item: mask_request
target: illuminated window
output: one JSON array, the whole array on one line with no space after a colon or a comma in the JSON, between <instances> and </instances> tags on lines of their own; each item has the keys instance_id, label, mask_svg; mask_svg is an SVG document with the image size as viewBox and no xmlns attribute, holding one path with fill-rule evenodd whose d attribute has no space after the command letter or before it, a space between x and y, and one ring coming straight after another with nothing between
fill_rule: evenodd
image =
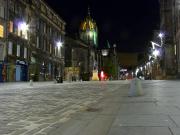
<instances>
[{"instance_id":1,"label":"illuminated window","mask_svg":"<svg viewBox=\"0 0 180 135\"><path fill-rule=\"evenodd\" d=\"M4 36L4 29L3 25L0 25L0 37L3 38Z\"/></svg>"},{"instance_id":2,"label":"illuminated window","mask_svg":"<svg viewBox=\"0 0 180 135\"><path fill-rule=\"evenodd\" d=\"M40 44L39 37L38 35L37 37L37 41L36 42L37 46L35 47L39 48L39 42Z\"/></svg>"},{"instance_id":3,"label":"illuminated window","mask_svg":"<svg viewBox=\"0 0 180 135\"><path fill-rule=\"evenodd\" d=\"M17 45L17 56L20 57L20 45Z\"/></svg>"},{"instance_id":4,"label":"illuminated window","mask_svg":"<svg viewBox=\"0 0 180 135\"><path fill-rule=\"evenodd\" d=\"M0 16L1 18L5 18L5 13L4 15L5 11L4 13L5 8L1 5L0 6Z\"/></svg>"},{"instance_id":5,"label":"illuminated window","mask_svg":"<svg viewBox=\"0 0 180 135\"><path fill-rule=\"evenodd\" d=\"M55 51L55 56L58 56L58 48L56 46Z\"/></svg>"},{"instance_id":6,"label":"illuminated window","mask_svg":"<svg viewBox=\"0 0 180 135\"><path fill-rule=\"evenodd\" d=\"M9 32L11 32L12 34L13 30L13 22L11 20L9 23Z\"/></svg>"},{"instance_id":7,"label":"illuminated window","mask_svg":"<svg viewBox=\"0 0 180 135\"><path fill-rule=\"evenodd\" d=\"M9 42L8 47L8 54L11 55L12 55L12 46L13 48L12 42Z\"/></svg>"}]
</instances>

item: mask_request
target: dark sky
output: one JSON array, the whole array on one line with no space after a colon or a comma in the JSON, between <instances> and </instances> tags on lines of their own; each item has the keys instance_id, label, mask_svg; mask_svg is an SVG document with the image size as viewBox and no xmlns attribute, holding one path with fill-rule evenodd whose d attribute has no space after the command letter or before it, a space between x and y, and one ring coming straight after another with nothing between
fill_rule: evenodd
<instances>
[{"instance_id":1,"label":"dark sky","mask_svg":"<svg viewBox=\"0 0 180 135\"><path fill-rule=\"evenodd\" d=\"M107 39L112 44L116 44L119 51L140 52L145 50L145 47L151 39L151 37L153 30L157 30L159 27L159 5L158 0L100 0L44 0L67 22L66 30L70 33L77 33L79 29L80 22L87 16L87 10L89 5L91 12L92 17L96 22L98 27L99 33L99 46L106 46Z\"/></svg>"}]
</instances>

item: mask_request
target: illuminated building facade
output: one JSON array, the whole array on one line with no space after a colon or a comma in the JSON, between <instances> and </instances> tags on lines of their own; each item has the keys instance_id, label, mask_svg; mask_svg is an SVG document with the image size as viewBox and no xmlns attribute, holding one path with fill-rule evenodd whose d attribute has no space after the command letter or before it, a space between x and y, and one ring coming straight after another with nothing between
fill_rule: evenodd
<instances>
[{"instance_id":1,"label":"illuminated building facade","mask_svg":"<svg viewBox=\"0 0 180 135\"><path fill-rule=\"evenodd\" d=\"M88 15L81 24L80 29L80 39L84 41L94 47L97 47L98 45L98 31L96 23L91 17L90 12L90 10L88 10Z\"/></svg>"},{"instance_id":2,"label":"illuminated building facade","mask_svg":"<svg viewBox=\"0 0 180 135\"><path fill-rule=\"evenodd\" d=\"M163 54L163 59L161 64L162 66L163 78L167 79L170 77L176 76L177 67L176 54L176 46L175 35L176 31L175 29L176 17L175 8L177 5L176 1L179 1L177 0L159 0L160 4L160 32L162 32L164 33L164 37L162 39L163 44L162 45Z\"/></svg>"},{"instance_id":3,"label":"illuminated building facade","mask_svg":"<svg viewBox=\"0 0 180 135\"><path fill-rule=\"evenodd\" d=\"M175 25L174 23L175 29L174 27L175 35L175 49L176 61L177 73L177 77L180 78L180 0L174 0L174 21Z\"/></svg>"},{"instance_id":4,"label":"illuminated building facade","mask_svg":"<svg viewBox=\"0 0 180 135\"><path fill-rule=\"evenodd\" d=\"M4 82L2 81L6 80L6 74L5 76L6 69L4 65L5 54L6 40L6 11L5 13L6 5L6 0L0 0L0 82Z\"/></svg>"},{"instance_id":5,"label":"illuminated building facade","mask_svg":"<svg viewBox=\"0 0 180 135\"><path fill-rule=\"evenodd\" d=\"M5 7L6 29L7 33L6 34L5 42L6 46L3 52L5 56L2 61L4 69L4 73L6 77L3 81L27 81L31 79L35 81L40 81L53 80L57 76L63 76L64 60L64 49L63 45L65 32L65 23L46 3L42 0L4 0L6 6Z\"/></svg>"},{"instance_id":6,"label":"illuminated building facade","mask_svg":"<svg viewBox=\"0 0 180 135\"><path fill-rule=\"evenodd\" d=\"M80 26L80 39L84 41L84 42L88 44L89 48L88 55L88 66L89 64L88 68L89 74L90 79L91 79L95 78L93 76L95 72L98 74L98 57L97 53L98 41L98 29L96 23L92 18L90 14L90 10L88 8L88 14L86 18L82 22Z\"/></svg>"}]
</instances>

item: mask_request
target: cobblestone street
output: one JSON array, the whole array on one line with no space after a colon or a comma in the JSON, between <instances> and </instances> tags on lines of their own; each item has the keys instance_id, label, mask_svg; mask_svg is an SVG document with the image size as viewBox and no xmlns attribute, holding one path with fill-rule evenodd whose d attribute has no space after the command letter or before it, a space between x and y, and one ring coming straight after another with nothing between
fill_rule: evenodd
<instances>
[{"instance_id":1,"label":"cobblestone street","mask_svg":"<svg viewBox=\"0 0 180 135\"><path fill-rule=\"evenodd\" d=\"M69 83L65 82L62 84L55 84L52 82L48 82L34 83L32 87L27 83L14 83L0 84L0 135L180 135L180 93L179 88L180 86L179 81L141 81L143 89L143 95L135 97L128 96L131 81L111 81L93 82L89 82L77 82Z\"/></svg>"},{"instance_id":2,"label":"cobblestone street","mask_svg":"<svg viewBox=\"0 0 180 135\"><path fill-rule=\"evenodd\" d=\"M68 121L73 115L78 112L86 109L89 105L97 102L108 92L115 90L120 87L115 85L110 89L111 85L107 85L99 82L97 83L83 83L51 84L48 86L47 84L43 85L37 85L30 87L29 84L25 84L13 87L9 86L5 87L5 85L1 86L0 95L0 103L1 101L0 108L0 133L1 135L5 134L16 135L24 134L28 135L46 133L47 128Z\"/></svg>"}]
</instances>

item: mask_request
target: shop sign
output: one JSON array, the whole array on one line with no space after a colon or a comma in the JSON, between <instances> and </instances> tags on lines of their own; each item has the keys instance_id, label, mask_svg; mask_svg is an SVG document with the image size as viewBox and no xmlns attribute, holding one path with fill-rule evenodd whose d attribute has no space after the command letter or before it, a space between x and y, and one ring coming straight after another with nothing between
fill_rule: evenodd
<instances>
[{"instance_id":1,"label":"shop sign","mask_svg":"<svg viewBox=\"0 0 180 135\"><path fill-rule=\"evenodd\" d=\"M4 26L2 25L0 25L0 37L3 38L4 36Z\"/></svg>"}]
</instances>

